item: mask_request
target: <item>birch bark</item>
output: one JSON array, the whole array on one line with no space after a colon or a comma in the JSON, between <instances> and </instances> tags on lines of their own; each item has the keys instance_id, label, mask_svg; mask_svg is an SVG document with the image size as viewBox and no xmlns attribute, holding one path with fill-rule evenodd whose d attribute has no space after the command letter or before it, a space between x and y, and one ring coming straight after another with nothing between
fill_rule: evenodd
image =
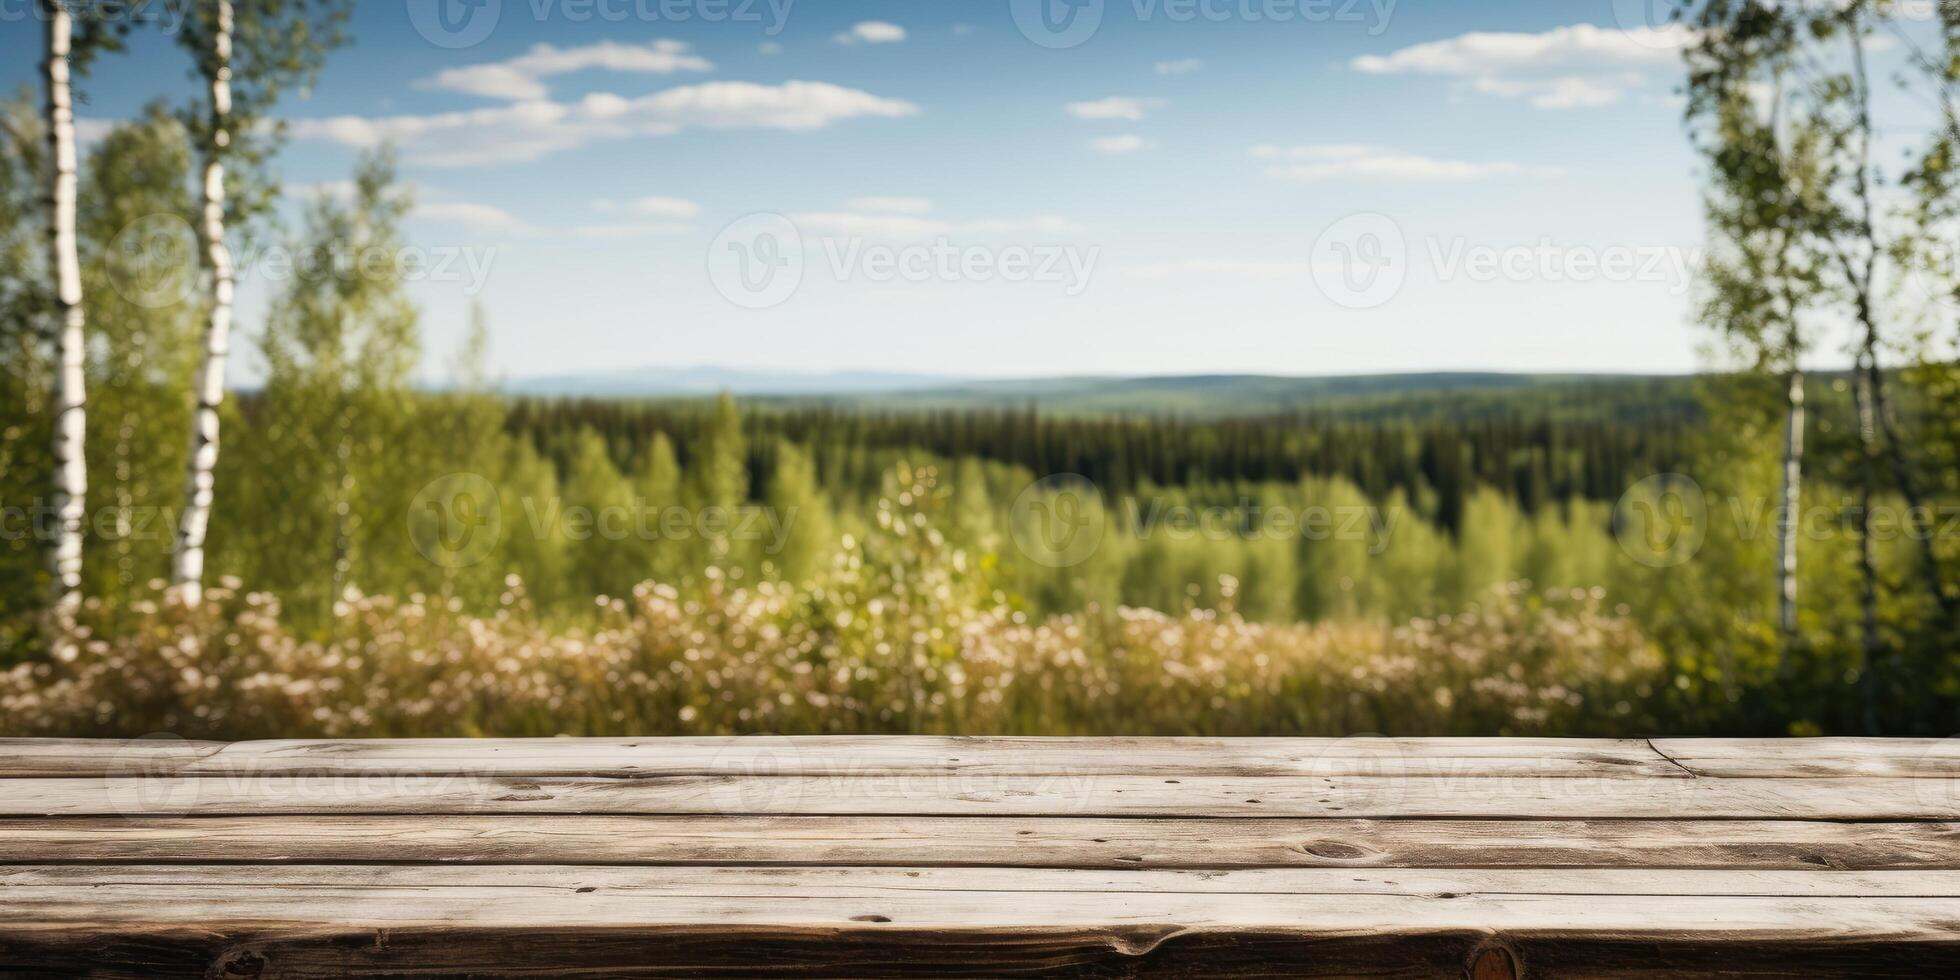
<instances>
[{"instance_id":1,"label":"birch bark","mask_svg":"<svg viewBox=\"0 0 1960 980\"><path fill-rule=\"evenodd\" d=\"M225 156L230 145L232 12L231 0L214 0L214 29L211 36L211 48L204 62L211 112L209 137L203 149L203 203L199 234L211 282L202 362L195 380L195 403L185 496L173 558L173 581L188 604L201 602L206 545L214 498L216 465L219 457L219 409L222 404L232 322L235 279L232 257L225 240Z\"/></svg>"}]
</instances>

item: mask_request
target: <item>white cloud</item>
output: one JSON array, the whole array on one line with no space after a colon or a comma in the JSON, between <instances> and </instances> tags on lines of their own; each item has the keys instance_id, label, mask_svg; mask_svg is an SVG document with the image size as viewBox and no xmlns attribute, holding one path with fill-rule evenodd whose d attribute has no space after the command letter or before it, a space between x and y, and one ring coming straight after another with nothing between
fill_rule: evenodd
<instances>
[{"instance_id":1,"label":"white cloud","mask_svg":"<svg viewBox=\"0 0 1960 980\"><path fill-rule=\"evenodd\" d=\"M1107 154L1122 154L1134 152L1146 148L1149 144L1142 138L1133 134L1126 134L1115 136L1099 138L1091 141L1091 146L1099 152Z\"/></svg>"},{"instance_id":2,"label":"white cloud","mask_svg":"<svg viewBox=\"0 0 1960 980\"><path fill-rule=\"evenodd\" d=\"M1408 47L1386 54L1355 57L1349 66L1368 74L1424 74L1467 79L1474 91L1502 97L1527 99L1535 108L1560 109L1595 107L1620 101L1628 91L1646 84L1644 71L1678 66L1681 48L1693 41L1694 32L1681 25L1612 29L1582 23L1537 33L1476 32Z\"/></svg>"},{"instance_id":3,"label":"white cloud","mask_svg":"<svg viewBox=\"0 0 1960 980\"><path fill-rule=\"evenodd\" d=\"M848 31L835 35L835 40L841 44L853 44L861 42L870 44L895 43L905 40L907 33L902 26L882 21L864 21L855 25Z\"/></svg>"},{"instance_id":4,"label":"white cloud","mask_svg":"<svg viewBox=\"0 0 1960 980\"><path fill-rule=\"evenodd\" d=\"M884 212L898 214L925 214L933 208L930 200L918 197L886 196L870 196L856 198L846 202L846 207L854 211Z\"/></svg>"},{"instance_id":5,"label":"white cloud","mask_svg":"<svg viewBox=\"0 0 1960 980\"><path fill-rule=\"evenodd\" d=\"M790 218L804 234L833 238L857 238L906 241L946 237L979 238L1014 236L1068 235L1081 231L1080 225L1057 217L1041 216L1024 219L995 219L960 222L953 222L901 214L871 214L852 211L791 214Z\"/></svg>"},{"instance_id":6,"label":"white cloud","mask_svg":"<svg viewBox=\"0 0 1960 980\"><path fill-rule=\"evenodd\" d=\"M588 239L616 239L685 232L690 226L681 221L661 220L576 225L567 227L541 227L525 221L498 207L479 203L458 201L439 201L418 205L413 214L416 218L463 226L482 232L525 237L564 237ZM689 202L666 198L647 198L627 203L625 211L652 217L690 217L699 210L681 214L693 205ZM605 213L618 210L620 206L610 201L594 201L594 209Z\"/></svg>"},{"instance_id":7,"label":"white cloud","mask_svg":"<svg viewBox=\"0 0 1960 980\"><path fill-rule=\"evenodd\" d=\"M770 41L761 43L757 47L757 51L761 54L768 56L773 56L782 54L784 50L783 45L777 42Z\"/></svg>"},{"instance_id":8,"label":"white cloud","mask_svg":"<svg viewBox=\"0 0 1960 980\"><path fill-rule=\"evenodd\" d=\"M660 196L647 196L633 200L626 205L626 210L634 214L649 216L680 218L691 218L699 215L701 208L697 203L683 199Z\"/></svg>"},{"instance_id":9,"label":"white cloud","mask_svg":"<svg viewBox=\"0 0 1960 980\"><path fill-rule=\"evenodd\" d=\"M809 131L854 118L901 118L919 112L914 104L824 82L791 81L776 85L731 81L717 81L673 88L634 98L599 92L574 102L528 101L505 106L450 113L377 117L345 116L290 120L290 131L295 139L333 142L362 149L393 141L411 163L428 166L466 166L534 160L598 140L667 135L693 128Z\"/></svg>"},{"instance_id":10,"label":"white cloud","mask_svg":"<svg viewBox=\"0 0 1960 980\"><path fill-rule=\"evenodd\" d=\"M574 237L589 239L615 239L677 233L689 230L690 226L679 222L642 222L575 226L565 232Z\"/></svg>"},{"instance_id":11,"label":"white cloud","mask_svg":"<svg viewBox=\"0 0 1960 980\"><path fill-rule=\"evenodd\" d=\"M1201 60L1194 58L1157 62L1153 68L1158 75L1179 75L1191 73L1199 70L1202 66Z\"/></svg>"},{"instance_id":12,"label":"white cloud","mask_svg":"<svg viewBox=\"0 0 1960 980\"><path fill-rule=\"evenodd\" d=\"M1631 77L1623 76L1618 81L1569 76L1548 79L1522 80L1495 78L1480 78L1473 81L1473 87L1479 92L1513 98L1527 98L1534 107L1544 109L1588 108L1612 104L1621 100L1627 88L1637 87L1642 80L1636 75Z\"/></svg>"},{"instance_id":13,"label":"white cloud","mask_svg":"<svg viewBox=\"0 0 1960 980\"><path fill-rule=\"evenodd\" d=\"M669 74L680 71L710 71L714 66L709 61L691 53L687 43L662 39L643 45L631 45L608 41L576 48L562 48L540 43L525 54L510 60L448 69L415 83L418 88L441 90L512 101L543 100L549 93L542 79L584 70L601 69L615 72Z\"/></svg>"},{"instance_id":14,"label":"white cloud","mask_svg":"<svg viewBox=\"0 0 1960 980\"><path fill-rule=\"evenodd\" d=\"M1064 106L1065 111L1079 119L1090 120L1122 120L1135 121L1143 119L1147 111L1162 104L1161 100L1114 96L1096 100L1071 103Z\"/></svg>"},{"instance_id":15,"label":"white cloud","mask_svg":"<svg viewBox=\"0 0 1960 980\"><path fill-rule=\"evenodd\" d=\"M1553 69L1575 65L1672 63L1679 57L1680 49L1692 40L1692 31L1678 25L1620 30L1582 24L1557 28L1537 34L1478 32L1404 48L1385 56L1361 56L1350 62L1356 70L1377 74L1409 72L1472 76L1524 69Z\"/></svg>"},{"instance_id":16,"label":"white cloud","mask_svg":"<svg viewBox=\"0 0 1960 980\"><path fill-rule=\"evenodd\" d=\"M1439 159L1360 144L1287 146L1259 145L1250 150L1254 158L1269 161L1267 172L1272 177L1304 182L1349 178L1420 182L1462 182L1504 177L1527 176L1549 177L1561 174L1557 168L1529 166L1512 162L1474 162Z\"/></svg>"},{"instance_id":17,"label":"white cloud","mask_svg":"<svg viewBox=\"0 0 1960 980\"><path fill-rule=\"evenodd\" d=\"M414 215L419 218L461 225L481 230L515 232L526 232L530 230L526 224L503 209L488 205L477 203L451 201L423 203L415 208Z\"/></svg>"},{"instance_id":18,"label":"white cloud","mask_svg":"<svg viewBox=\"0 0 1960 980\"><path fill-rule=\"evenodd\" d=\"M1310 281L1313 265L1310 260L1251 260L1231 258L1195 258L1171 262L1153 263L1127 267L1123 271L1131 277L1155 280L1176 276L1187 276L1211 278L1230 277L1304 283Z\"/></svg>"}]
</instances>

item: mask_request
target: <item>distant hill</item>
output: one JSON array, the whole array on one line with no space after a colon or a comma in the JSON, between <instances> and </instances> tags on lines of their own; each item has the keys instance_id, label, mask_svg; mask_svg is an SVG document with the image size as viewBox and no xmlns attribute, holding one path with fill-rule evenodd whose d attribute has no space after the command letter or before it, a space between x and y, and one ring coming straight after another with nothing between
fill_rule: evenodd
<instances>
[{"instance_id":1,"label":"distant hill","mask_svg":"<svg viewBox=\"0 0 1960 980\"><path fill-rule=\"evenodd\" d=\"M641 370L520 380L505 386L511 394L536 397L689 399L727 391L749 400L790 408L821 404L863 410L1038 409L1044 413L1082 415L1165 415L1191 417L1246 417L1311 411L1353 418L1447 418L1550 411L1566 416L1636 415L1693 409L1695 379L1690 376L1452 372L1311 377L1263 375L1205 375L1150 377L1087 376L998 380L947 379L925 375L865 372L822 374L761 373L711 368Z\"/></svg>"},{"instance_id":2,"label":"distant hill","mask_svg":"<svg viewBox=\"0 0 1960 980\"><path fill-rule=\"evenodd\" d=\"M1246 416L1341 408L1345 415L1374 405L1395 407L1394 414L1404 414L1416 403L1432 401L1459 405L1492 397L1505 401L1529 393L1549 395L1569 393L1579 400L1602 389L1642 389L1680 386L1685 379L1624 375L1544 375L1454 372L1314 377L1207 375L1131 378L1089 377L978 382L928 389L886 393L857 400L872 407L970 408L1035 406L1050 412L1097 414L1160 414L1202 416Z\"/></svg>"},{"instance_id":3,"label":"distant hill","mask_svg":"<svg viewBox=\"0 0 1960 980\"><path fill-rule=\"evenodd\" d=\"M841 396L923 389L962 384L966 379L949 376L880 372L843 372L821 373L761 372L713 367L650 368L512 379L503 386L511 394L533 396L681 398L711 396L723 391L747 397Z\"/></svg>"}]
</instances>

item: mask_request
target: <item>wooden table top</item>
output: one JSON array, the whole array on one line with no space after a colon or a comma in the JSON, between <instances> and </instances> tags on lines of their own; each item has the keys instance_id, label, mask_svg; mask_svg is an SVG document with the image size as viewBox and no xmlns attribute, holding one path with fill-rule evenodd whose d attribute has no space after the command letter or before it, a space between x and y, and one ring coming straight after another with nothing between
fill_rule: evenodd
<instances>
[{"instance_id":1,"label":"wooden table top","mask_svg":"<svg viewBox=\"0 0 1960 980\"><path fill-rule=\"evenodd\" d=\"M250 742L0 740L0 976L1004 976L1379 976L1960 975L1960 740L1072 739L814 737Z\"/></svg>"}]
</instances>

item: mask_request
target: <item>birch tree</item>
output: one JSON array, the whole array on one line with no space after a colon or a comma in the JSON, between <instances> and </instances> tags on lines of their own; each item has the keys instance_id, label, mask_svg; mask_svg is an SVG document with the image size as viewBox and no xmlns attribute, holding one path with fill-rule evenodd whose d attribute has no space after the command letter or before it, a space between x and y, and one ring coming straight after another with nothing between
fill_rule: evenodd
<instances>
[{"instance_id":1,"label":"birch tree","mask_svg":"<svg viewBox=\"0 0 1960 980\"><path fill-rule=\"evenodd\" d=\"M59 607L71 607L79 602L82 570L83 532L87 495L87 469L84 448L86 419L84 403L85 320L76 227L77 164L71 74L74 34L73 18L62 0L43 0L46 41L44 71L49 161L49 261L55 283L54 296L57 325L53 336L52 443L54 474L51 508L55 521L50 557L55 603Z\"/></svg>"},{"instance_id":2,"label":"birch tree","mask_svg":"<svg viewBox=\"0 0 1960 980\"><path fill-rule=\"evenodd\" d=\"M281 139L284 130L268 112L289 85L312 83L328 51L342 42L341 28L352 8L349 0L210 0L192 9L177 37L190 54L206 93L186 116L197 139L201 164L201 209L198 231L207 280L207 314L199 368L194 383L194 410L183 505L173 553L172 580L188 604L201 600L207 539L214 507L222 405L234 312L235 268L227 240L228 228L263 212L274 195L272 184L259 172Z\"/></svg>"},{"instance_id":3,"label":"birch tree","mask_svg":"<svg viewBox=\"0 0 1960 980\"><path fill-rule=\"evenodd\" d=\"M1744 0L1709 3L1699 9L1695 43L1689 50L1689 119L1696 144L1709 168L1705 208L1715 247L1704 270L1707 292L1702 319L1721 332L1732 351L1758 371L1780 379L1784 414L1774 554L1779 627L1787 646L1798 631L1799 518L1803 477L1807 398L1803 361L1810 348L1801 323L1807 310L1818 302L1821 287L1814 202L1819 189L1820 128L1791 98L1793 67L1804 36L1801 20L1786 7Z\"/></svg>"},{"instance_id":4,"label":"birch tree","mask_svg":"<svg viewBox=\"0 0 1960 980\"><path fill-rule=\"evenodd\" d=\"M1882 355L1892 341L1880 304L1880 268L1907 248L1911 235L1887 228L1881 197L1883 176L1873 162L1872 146L1878 136L1872 113L1872 79L1867 57L1867 37L1892 9L1884 0L1857 0L1822 16L1812 30L1818 37L1842 39L1847 66L1841 75L1819 81L1828 105L1838 114L1833 147L1841 158L1832 199L1830 243L1839 286L1857 328L1856 352L1859 393L1859 432L1868 474L1883 464L1904 501L1917 548L1920 580L1946 623L1956 622L1960 607L1945 586L1931 513L1902 429ZM1867 536L1872 532L1869 505L1864 519ZM1867 487L1876 477L1866 476Z\"/></svg>"}]
</instances>

